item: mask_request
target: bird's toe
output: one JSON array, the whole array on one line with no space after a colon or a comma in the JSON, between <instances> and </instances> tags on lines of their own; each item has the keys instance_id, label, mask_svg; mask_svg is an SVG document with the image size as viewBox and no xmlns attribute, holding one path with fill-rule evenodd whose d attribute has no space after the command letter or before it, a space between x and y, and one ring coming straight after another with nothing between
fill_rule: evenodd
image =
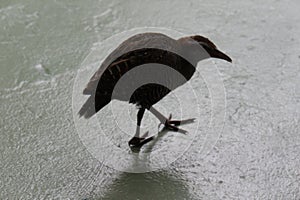
<instances>
[{"instance_id":1,"label":"bird's toe","mask_svg":"<svg viewBox=\"0 0 300 200\"><path fill-rule=\"evenodd\" d=\"M129 146L138 146L144 138L134 137L128 142Z\"/></svg>"}]
</instances>

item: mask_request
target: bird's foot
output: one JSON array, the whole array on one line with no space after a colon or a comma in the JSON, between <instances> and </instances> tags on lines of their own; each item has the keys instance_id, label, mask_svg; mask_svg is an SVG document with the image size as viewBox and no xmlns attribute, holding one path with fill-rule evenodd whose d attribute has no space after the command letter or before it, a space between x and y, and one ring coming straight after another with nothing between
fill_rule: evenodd
<instances>
[{"instance_id":1,"label":"bird's foot","mask_svg":"<svg viewBox=\"0 0 300 200\"><path fill-rule=\"evenodd\" d=\"M154 138L152 137L148 137L147 139L148 134L148 130L142 137L133 137L128 143L129 147L132 148L139 148L145 144L149 142Z\"/></svg>"},{"instance_id":2,"label":"bird's foot","mask_svg":"<svg viewBox=\"0 0 300 200\"><path fill-rule=\"evenodd\" d=\"M176 126L178 126L182 124L193 123L195 120L195 118L188 119L184 120L171 120L172 118L172 114L170 114L168 119L166 119L165 124L164 123L165 128L172 131L179 132L185 134L187 134L188 131L181 129ZM161 124L162 126L162 122L159 126L159 128Z\"/></svg>"}]
</instances>

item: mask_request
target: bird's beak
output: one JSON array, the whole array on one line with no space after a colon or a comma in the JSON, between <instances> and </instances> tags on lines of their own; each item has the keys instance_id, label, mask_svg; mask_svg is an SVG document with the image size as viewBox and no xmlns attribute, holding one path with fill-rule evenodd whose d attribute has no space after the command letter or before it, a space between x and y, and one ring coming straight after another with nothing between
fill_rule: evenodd
<instances>
[{"instance_id":1,"label":"bird's beak","mask_svg":"<svg viewBox=\"0 0 300 200\"><path fill-rule=\"evenodd\" d=\"M232 59L224 53L218 50L218 49L214 49L209 52L209 53L211 57L222 59L228 61L228 62L232 62Z\"/></svg>"}]
</instances>

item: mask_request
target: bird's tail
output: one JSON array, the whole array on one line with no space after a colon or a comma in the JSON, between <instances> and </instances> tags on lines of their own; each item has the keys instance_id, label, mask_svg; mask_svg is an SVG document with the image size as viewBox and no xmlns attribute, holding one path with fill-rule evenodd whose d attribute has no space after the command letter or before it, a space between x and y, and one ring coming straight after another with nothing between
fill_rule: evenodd
<instances>
[{"instance_id":1,"label":"bird's tail","mask_svg":"<svg viewBox=\"0 0 300 200\"><path fill-rule=\"evenodd\" d=\"M96 112L95 107L95 101L92 95L91 95L83 105L79 111L78 113L80 117L85 116L83 117L87 119L93 116Z\"/></svg>"},{"instance_id":2,"label":"bird's tail","mask_svg":"<svg viewBox=\"0 0 300 200\"><path fill-rule=\"evenodd\" d=\"M93 95L91 95L83 105L81 108L78 113L80 117L85 116L83 117L87 119L91 117L106 105L110 102L109 101L105 101L105 99L101 100L103 101L97 101L95 107L95 96Z\"/></svg>"}]
</instances>

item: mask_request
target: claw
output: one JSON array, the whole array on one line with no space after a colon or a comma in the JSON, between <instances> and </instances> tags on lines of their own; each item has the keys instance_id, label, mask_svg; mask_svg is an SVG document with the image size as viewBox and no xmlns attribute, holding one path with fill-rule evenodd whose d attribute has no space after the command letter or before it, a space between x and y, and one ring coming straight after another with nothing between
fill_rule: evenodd
<instances>
[{"instance_id":1,"label":"claw","mask_svg":"<svg viewBox=\"0 0 300 200\"><path fill-rule=\"evenodd\" d=\"M153 137L149 137L147 138L149 132L148 131L141 137L133 137L128 143L129 147L132 148L139 148L145 144L149 142L153 139Z\"/></svg>"},{"instance_id":2,"label":"claw","mask_svg":"<svg viewBox=\"0 0 300 200\"><path fill-rule=\"evenodd\" d=\"M168 119L166 121L164 125L165 125L165 128L170 129L168 130L179 132L185 134L189 133L188 132L188 131L181 129L176 126L178 126L182 124L184 124L191 123L195 121L195 118L188 119L184 120L171 120L172 118L172 114L170 114ZM160 127L161 123L159 126Z\"/></svg>"},{"instance_id":3,"label":"claw","mask_svg":"<svg viewBox=\"0 0 300 200\"><path fill-rule=\"evenodd\" d=\"M192 119L181 120L181 124L184 124L191 123L195 122L196 118L190 118Z\"/></svg>"},{"instance_id":4,"label":"claw","mask_svg":"<svg viewBox=\"0 0 300 200\"><path fill-rule=\"evenodd\" d=\"M165 125L166 128L172 131L179 132L185 134L187 134L189 132L185 130L177 127L173 125L172 125L169 123Z\"/></svg>"},{"instance_id":5,"label":"claw","mask_svg":"<svg viewBox=\"0 0 300 200\"><path fill-rule=\"evenodd\" d=\"M194 122L196 118L187 119L183 120L171 120L171 118L169 118L168 123L173 125L178 126L181 124L185 124L192 123Z\"/></svg>"},{"instance_id":6,"label":"claw","mask_svg":"<svg viewBox=\"0 0 300 200\"><path fill-rule=\"evenodd\" d=\"M179 132L186 135L186 134L189 132L183 129L178 129L178 133Z\"/></svg>"}]
</instances>

